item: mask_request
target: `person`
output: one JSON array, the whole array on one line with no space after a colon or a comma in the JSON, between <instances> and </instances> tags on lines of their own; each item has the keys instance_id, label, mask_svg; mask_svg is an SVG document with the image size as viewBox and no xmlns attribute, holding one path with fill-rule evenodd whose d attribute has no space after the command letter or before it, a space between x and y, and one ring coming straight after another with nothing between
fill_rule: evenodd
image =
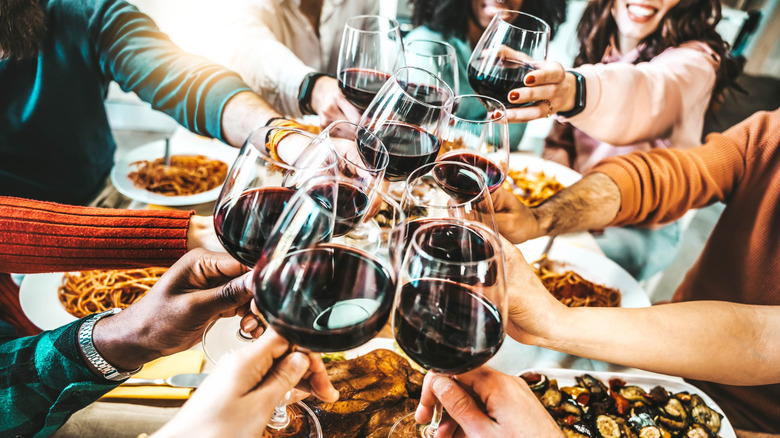
<instances>
[{"instance_id":1,"label":"person","mask_svg":"<svg viewBox=\"0 0 780 438\"><path fill-rule=\"evenodd\" d=\"M492 0L414 0L411 20L415 28L404 37L405 41L425 40L442 41L451 45L455 50L458 66L458 86L460 94L476 94L468 82L467 66L473 49L495 14L500 10L517 10L539 17L550 25L552 38L558 26L566 19L566 0L541 1L537 0L508 0L504 1ZM518 148L526 126L523 122L509 124L511 150Z\"/></svg>"},{"instance_id":2,"label":"person","mask_svg":"<svg viewBox=\"0 0 780 438\"><path fill-rule=\"evenodd\" d=\"M600 0L588 3L578 27L580 51L575 60L575 68L568 71L554 61L540 62L538 70L525 76L525 87L512 90L508 96L510 102L536 104L507 111L510 121L526 121L555 114L557 119L545 141L543 157L584 173L601 159L634 151L668 147L687 149L700 145L705 115L716 107L727 88L732 86L742 66L728 54L728 46L715 30L721 16L720 0L665 0L653 3L638 3L625 0ZM662 270L672 261L681 241L681 227L675 222L655 229L611 228L595 238L602 250L637 279L645 279Z\"/></svg>"},{"instance_id":3,"label":"person","mask_svg":"<svg viewBox=\"0 0 780 438\"><path fill-rule=\"evenodd\" d=\"M215 253L202 249L196 249L186 254L166 272L143 298L122 311L91 315L57 329L29 337L2 340L0 347L0 368L3 378L0 390L2 424L0 430L2 436L48 436L61 426L73 412L84 407L118 385L146 362L187 349L199 342L208 323L216 318L239 314L252 298L251 277L243 266L226 253ZM274 365L275 380L286 378L282 385L292 385L294 379L308 372L308 384L314 395L334 402L339 395L329 382L323 363L317 354L309 354L307 360L295 355L284 358ZM247 378L265 373L266 365L290 348L277 342L263 342L253 349L270 348L263 356L266 360L245 366L250 373ZM279 398L266 399L263 414L274 407ZM270 395L276 392L266 392L261 384L256 393Z\"/></svg>"},{"instance_id":4,"label":"person","mask_svg":"<svg viewBox=\"0 0 780 438\"><path fill-rule=\"evenodd\" d=\"M530 210L506 190L494 193L497 228L512 244L540 236L631 224L646 226L675 220L688 210L721 201L727 204L700 256L674 294L673 303L638 309L606 308L566 308L545 291L519 253L508 248L507 272L511 274L508 334L520 342L548 348L583 357L685 377L713 398L736 428L752 431L780 434L780 369L776 365L780 359L780 256L777 249L780 219L780 109L770 112L759 112L721 134L710 134L704 144L688 150L660 149L610 158L593 167L582 180Z\"/></svg>"},{"instance_id":5,"label":"person","mask_svg":"<svg viewBox=\"0 0 780 438\"><path fill-rule=\"evenodd\" d=\"M19 289L9 273L23 274L94 269L117 269L156 266L171 266L189 250L202 247L213 251L224 251L216 238L211 217L195 216L193 211L108 209L66 205L4 196L0 196L0 320L8 323L16 334L24 336L37 334L41 331L27 319L19 304Z\"/></svg>"},{"instance_id":6,"label":"person","mask_svg":"<svg viewBox=\"0 0 780 438\"><path fill-rule=\"evenodd\" d=\"M358 0L233 0L225 10L224 27L218 53L209 54L215 59L239 73L249 85L283 113L291 117L300 117L307 114L319 115L320 126L324 127L337 120L349 120L357 123L361 113L342 95L335 77L343 29L348 19L360 15L376 15L379 11L379 2Z\"/></svg>"},{"instance_id":7,"label":"person","mask_svg":"<svg viewBox=\"0 0 780 438\"><path fill-rule=\"evenodd\" d=\"M104 103L109 83L115 80L124 91L132 91L154 108L163 111L194 132L219 139L234 146L240 146L252 130L280 115L244 84L238 75L203 58L182 52L150 19L135 7L121 0L0 0L0 103L0 194L19 197L81 205L90 204L103 189L114 159L115 145Z\"/></svg>"}]
</instances>

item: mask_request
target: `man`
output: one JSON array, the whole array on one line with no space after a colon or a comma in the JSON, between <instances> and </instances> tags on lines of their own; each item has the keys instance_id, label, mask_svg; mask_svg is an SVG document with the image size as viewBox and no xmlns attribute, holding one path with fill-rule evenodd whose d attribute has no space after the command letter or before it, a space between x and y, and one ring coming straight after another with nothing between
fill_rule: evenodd
<instances>
[{"instance_id":1,"label":"man","mask_svg":"<svg viewBox=\"0 0 780 438\"><path fill-rule=\"evenodd\" d=\"M4 110L0 118L0 194L75 204L88 204L102 189L113 163L115 147L103 102L110 82L115 81L126 91L132 91L194 132L219 139L239 147L252 130L278 115L267 103L249 90L236 74L199 57L184 53L161 32L150 18L122 0L0 0L0 106Z\"/></svg>"},{"instance_id":2,"label":"man","mask_svg":"<svg viewBox=\"0 0 780 438\"><path fill-rule=\"evenodd\" d=\"M243 275L247 269L228 255L198 249L188 253L168 271L142 299L119 313L92 315L57 329L32 337L0 341L0 416L3 420L0 429L1 436L48 436L60 427L71 414L91 403L118 385L146 362L187 349L199 342L208 323L218 317L237 315L251 299L250 275ZM307 362L309 373L308 381L313 392L324 399L335 401L339 395L329 382L325 369L318 355L310 354ZM281 356L289 347L275 342L273 357L264 359L263 364ZM261 410L269 415L278 399L269 396ZM303 374L299 357L295 381ZM256 378L262 378L269 366L257 364L263 369ZM244 402L257 409L256 399ZM243 395L257 385L247 386Z\"/></svg>"},{"instance_id":3,"label":"man","mask_svg":"<svg viewBox=\"0 0 780 438\"><path fill-rule=\"evenodd\" d=\"M780 433L780 368L780 246L780 111L758 113L724 133L709 135L704 145L684 151L671 149L632 154L603 161L579 182L534 209L528 209L505 190L494 195L498 228L513 243L540 236L629 224L650 225L675 220L690 209L721 201L727 204L700 257L675 293L674 301L682 302L642 309L567 308L551 298L516 250L508 248L509 334L518 341L577 355L689 378L716 401L735 427L750 431Z\"/></svg>"}]
</instances>

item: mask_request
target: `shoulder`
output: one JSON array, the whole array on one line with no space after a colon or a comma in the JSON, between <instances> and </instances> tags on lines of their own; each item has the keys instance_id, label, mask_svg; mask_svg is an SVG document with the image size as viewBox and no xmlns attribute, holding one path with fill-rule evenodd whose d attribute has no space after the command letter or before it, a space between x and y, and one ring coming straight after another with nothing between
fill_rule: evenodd
<instances>
[{"instance_id":1,"label":"shoulder","mask_svg":"<svg viewBox=\"0 0 780 438\"><path fill-rule=\"evenodd\" d=\"M693 62L706 63L716 67L719 65L721 60L718 54L707 44L701 41L688 41L674 47L670 47L654 58L651 61L658 59L685 59Z\"/></svg>"}]
</instances>

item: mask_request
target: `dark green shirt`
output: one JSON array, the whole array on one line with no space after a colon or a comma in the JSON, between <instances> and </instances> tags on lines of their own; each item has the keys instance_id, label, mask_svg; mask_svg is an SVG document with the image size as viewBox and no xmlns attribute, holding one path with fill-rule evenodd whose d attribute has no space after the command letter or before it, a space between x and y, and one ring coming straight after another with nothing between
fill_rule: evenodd
<instances>
[{"instance_id":1,"label":"dark green shirt","mask_svg":"<svg viewBox=\"0 0 780 438\"><path fill-rule=\"evenodd\" d=\"M104 104L109 82L116 81L124 91L132 91L154 108L166 113L193 132L221 139L221 116L225 103L238 92L249 89L236 74L195 55L185 54L160 31L151 19L126 2L118 0L41 0L47 18L47 32L35 59L0 61L0 107L4 111L0 118L0 194L77 204L87 203L99 192L112 166L116 146L111 133Z\"/></svg>"}]
</instances>

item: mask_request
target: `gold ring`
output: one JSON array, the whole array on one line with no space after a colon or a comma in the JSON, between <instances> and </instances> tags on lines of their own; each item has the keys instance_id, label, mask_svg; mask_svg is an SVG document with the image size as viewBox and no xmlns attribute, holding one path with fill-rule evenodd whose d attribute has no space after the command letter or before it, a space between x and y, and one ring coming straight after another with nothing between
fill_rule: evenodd
<instances>
[{"instance_id":1,"label":"gold ring","mask_svg":"<svg viewBox=\"0 0 780 438\"><path fill-rule=\"evenodd\" d=\"M553 108L549 100L542 100L542 102L546 103L548 107L548 111L546 116L547 118L551 117L554 111L553 112Z\"/></svg>"}]
</instances>

